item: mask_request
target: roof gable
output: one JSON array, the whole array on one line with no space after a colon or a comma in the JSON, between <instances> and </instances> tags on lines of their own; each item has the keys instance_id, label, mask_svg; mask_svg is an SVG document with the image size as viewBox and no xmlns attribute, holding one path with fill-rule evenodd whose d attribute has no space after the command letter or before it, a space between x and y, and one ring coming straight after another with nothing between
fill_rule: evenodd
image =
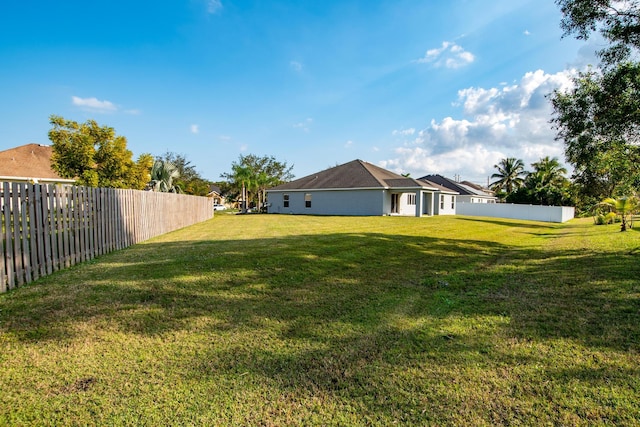
<instances>
[{"instance_id":1,"label":"roof gable","mask_svg":"<svg viewBox=\"0 0 640 427\"><path fill-rule=\"evenodd\" d=\"M321 171L293 181L275 187L270 190L308 190L331 189L394 188L430 188L427 183L418 181L395 173L361 160L353 160L353 161Z\"/></svg>"},{"instance_id":2,"label":"roof gable","mask_svg":"<svg viewBox=\"0 0 640 427\"><path fill-rule=\"evenodd\" d=\"M211 184L209 187L209 193L207 194L216 194L221 195L221 191L220 187L214 184Z\"/></svg>"}]
</instances>

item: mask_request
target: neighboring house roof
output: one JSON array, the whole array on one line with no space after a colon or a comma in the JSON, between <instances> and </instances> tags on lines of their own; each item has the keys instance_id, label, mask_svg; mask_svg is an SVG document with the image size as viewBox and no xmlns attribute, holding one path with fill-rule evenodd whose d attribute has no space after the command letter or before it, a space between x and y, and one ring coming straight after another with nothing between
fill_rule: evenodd
<instances>
[{"instance_id":1,"label":"neighboring house roof","mask_svg":"<svg viewBox=\"0 0 640 427\"><path fill-rule=\"evenodd\" d=\"M59 182L73 182L74 180L65 179L59 176L51 167L52 147L50 146L32 143L2 151L0 151L0 180L31 180L36 181L41 180Z\"/></svg>"},{"instance_id":2,"label":"neighboring house roof","mask_svg":"<svg viewBox=\"0 0 640 427\"><path fill-rule=\"evenodd\" d=\"M221 190L219 186L213 184L209 186L209 189L208 196L218 195L219 197L221 194Z\"/></svg>"},{"instance_id":3,"label":"neighboring house roof","mask_svg":"<svg viewBox=\"0 0 640 427\"><path fill-rule=\"evenodd\" d=\"M381 189L400 188L406 189L411 188L417 189L422 188L430 190L441 190L427 181L420 181L400 175L369 163L361 160L355 160L322 171L272 188L269 190L314 190L337 189L368 189L377 188Z\"/></svg>"},{"instance_id":4,"label":"neighboring house roof","mask_svg":"<svg viewBox=\"0 0 640 427\"><path fill-rule=\"evenodd\" d=\"M443 176L435 174L437 175L428 175L418 179L422 181L435 183L457 192L461 195L468 196L484 197L491 198L495 197L491 194L486 192L473 186L466 184L457 182Z\"/></svg>"},{"instance_id":5,"label":"neighboring house roof","mask_svg":"<svg viewBox=\"0 0 640 427\"><path fill-rule=\"evenodd\" d=\"M434 188L441 192L445 193L454 194L460 194L456 191L451 189L431 181L425 179L421 179L418 181L421 181L426 182L429 186Z\"/></svg>"},{"instance_id":6,"label":"neighboring house roof","mask_svg":"<svg viewBox=\"0 0 640 427\"><path fill-rule=\"evenodd\" d=\"M477 190L483 191L483 192L493 196L495 195L494 191L490 189L466 180L461 182L461 183Z\"/></svg>"},{"instance_id":7,"label":"neighboring house roof","mask_svg":"<svg viewBox=\"0 0 640 427\"><path fill-rule=\"evenodd\" d=\"M466 180L465 181L461 181L460 183L475 189L478 190L484 191L484 188L481 186Z\"/></svg>"}]
</instances>

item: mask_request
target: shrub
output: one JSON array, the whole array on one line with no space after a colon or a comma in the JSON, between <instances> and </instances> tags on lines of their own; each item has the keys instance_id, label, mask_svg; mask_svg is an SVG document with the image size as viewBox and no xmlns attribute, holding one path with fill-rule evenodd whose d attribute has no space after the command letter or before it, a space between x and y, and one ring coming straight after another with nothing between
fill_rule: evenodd
<instances>
[{"instance_id":1,"label":"shrub","mask_svg":"<svg viewBox=\"0 0 640 427\"><path fill-rule=\"evenodd\" d=\"M606 224L613 224L621 221L617 214L613 212L610 212L606 214L605 217Z\"/></svg>"}]
</instances>

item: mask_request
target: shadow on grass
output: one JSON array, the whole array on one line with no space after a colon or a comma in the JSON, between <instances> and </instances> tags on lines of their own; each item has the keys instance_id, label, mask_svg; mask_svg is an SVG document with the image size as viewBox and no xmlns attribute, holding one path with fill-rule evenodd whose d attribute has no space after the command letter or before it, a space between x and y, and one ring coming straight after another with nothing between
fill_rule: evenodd
<instances>
[{"instance_id":1,"label":"shadow on grass","mask_svg":"<svg viewBox=\"0 0 640 427\"><path fill-rule=\"evenodd\" d=\"M529 221L514 219L498 219L486 217L467 217L461 216L456 218L457 220L490 224L516 228L537 229L542 229L547 230L560 227L562 226L562 224L552 223L542 223L538 221Z\"/></svg>"},{"instance_id":2,"label":"shadow on grass","mask_svg":"<svg viewBox=\"0 0 640 427\"><path fill-rule=\"evenodd\" d=\"M343 322L359 327L378 327L400 309L409 318L490 315L508 316L510 333L529 338L567 337L592 345L622 349L639 348L640 303L638 298L640 270L637 255L630 253L593 253L584 249L552 251L509 246L493 242L374 234L333 234L239 241L199 241L139 245L50 276L38 283L3 296L0 327L22 340L66 339L73 336L75 323L90 320L113 322L124 331L142 334L155 334L188 327L189 318L210 317L219 328L261 327L260 319L268 318L295 325L301 318L310 323Z\"/></svg>"},{"instance_id":3,"label":"shadow on grass","mask_svg":"<svg viewBox=\"0 0 640 427\"><path fill-rule=\"evenodd\" d=\"M637 378L640 369L601 364L596 371L584 364L549 368L545 379L536 370L548 363L544 354L508 351L496 340L512 340L517 343L548 342L562 337L592 348L627 352L640 350L640 266L637 255L628 251L598 252L586 248L562 249L508 245L491 241L367 233L337 233L247 240L146 243L62 271L0 297L0 330L24 343L70 341L85 333L84 324L148 338L185 330L211 337L212 344L191 360L179 360L187 377L198 378L223 374L237 377L249 373L300 400L300 392L315 396L327 394L357 406L367 414L402 413L406 422L451 419L452 410L480 411L492 406L491 424L516 423L507 391L491 402L469 404L468 393L451 394L459 368L513 366L531 370L528 380L541 382L530 386L537 392L547 390L544 380L581 381L596 385L627 387L626 378ZM476 398L492 399L492 390L479 378ZM512 378L505 388L517 388L519 378ZM442 369L430 372L430 365Z\"/></svg>"}]
</instances>

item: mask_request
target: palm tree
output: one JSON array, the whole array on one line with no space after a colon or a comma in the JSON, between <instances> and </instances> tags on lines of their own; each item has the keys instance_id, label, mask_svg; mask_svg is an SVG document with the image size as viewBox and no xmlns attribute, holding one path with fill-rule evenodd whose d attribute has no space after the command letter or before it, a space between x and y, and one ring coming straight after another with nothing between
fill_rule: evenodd
<instances>
[{"instance_id":1,"label":"palm tree","mask_svg":"<svg viewBox=\"0 0 640 427\"><path fill-rule=\"evenodd\" d=\"M247 210L247 206L248 192L253 189L255 181L254 174L252 169L246 166L234 165L233 168L233 177L236 185L242 189L242 203L241 212L246 214Z\"/></svg>"},{"instance_id":2,"label":"palm tree","mask_svg":"<svg viewBox=\"0 0 640 427\"><path fill-rule=\"evenodd\" d=\"M556 157L550 158L547 156L542 158L537 162L532 163L532 166L537 174L539 175L544 186L549 186L562 185L566 179L564 175L567 173L567 169L561 166L561 165Z\"/></svg>"},{"instance_id":3,"label":"palm tree","mask_svg":"<svg viewBox=\"0 0 640 427\"><path fill-rule=\"evenodd\" d=\"M611 198L607 198L599 204L602 205L610 208L610 209L621 217L621 231L626 231L628 227L627 228L627 223L632 215L635 214L639 207L638 199L632 196L630 197L622 197L617 199Z\"/></svg>"},{"instance_id":4,"label":"palm tree","mask_svg":"<svg viewBox=\"0 0 640 427\"><path fill-rule=\"evenodd\" d=\"M533 192L540 203L551 204L552 194L562 194L566 188L568 181L565 175L567 171L559 162L556 157L552 158L547 156L530 165L535 169L528 174L524 184Z\"/></svg>"},{"instance_id":5,"label":"palm tree","mask_svg":"<svg viewBox=\"0 0 640 427\"><path fill-rule=\"evenodd\" d=\"M524 180L523 176L527 174L524 170L524 164L521 159L509 158L499 160L501 161L493 167L499 171L490 177L499 179L490 185L491 189L495 191L505 190L508 195L524 185Z\"/></svg>"},{"instance_id":6,"label":"palm tree","mask_svg":"<svg viewBox=\"0 0 640 427\"><path fill-rule=\"evenodd\" d=\"M151 170L151 180L147 185L147 189L152 191L163 192L180 193L182 192L179 186L173 184L173 181L179 177L180 173L174 164L169 161L157 159L154 163Z\"/></svg>"},{"instance_id":7,"label":"palm tree","mask_svg":"<svg viewBox=\"0 0 640 427\"><path fill-rule=\"evenodd\" d=\"M272 186L277 185L277 178L269 175L263 171L258 173L255 177L255 182L258 192L258 206L261 211L266 203L266 189Z\"/></svg>"}]
</instances>

